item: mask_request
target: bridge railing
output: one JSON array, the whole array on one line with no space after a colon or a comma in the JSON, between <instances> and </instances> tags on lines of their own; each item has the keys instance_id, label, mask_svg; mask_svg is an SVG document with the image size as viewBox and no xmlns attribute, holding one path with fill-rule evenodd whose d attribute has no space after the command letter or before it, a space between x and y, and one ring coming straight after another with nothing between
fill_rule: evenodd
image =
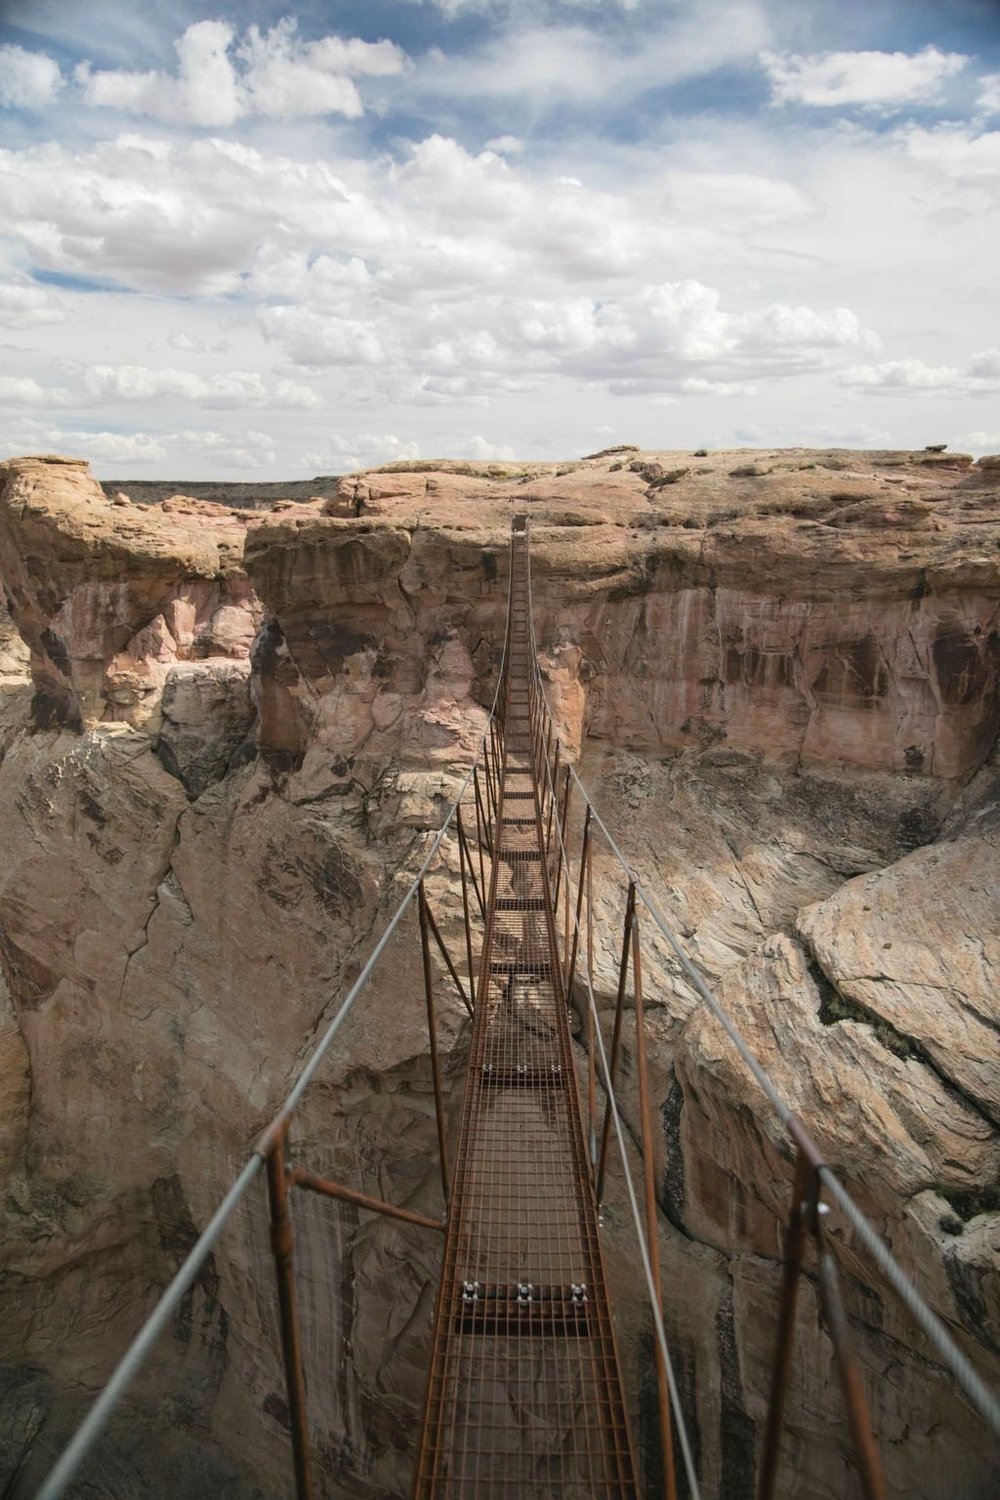
<instances>
[{"instance_id":1,"label":"bridge railing","mask_svg":"<svg viewBox=\"0 0 1000 1500\"><path fill-rule=\"evenodd\" d=\"M1000 1403L851 1197L803 1123L789 1107L612 836L561 743L540 668L528 563L532 721L549 837L550 874L563 932L566 994L582 1011L583 1074L594 1191L599 1204L606 1200L610 1157L618 1155L641 1252L642 1269L652 1313L666 1500L675 1497L674 1449L690 1496L699 1496L699 1479L688 1429L693 1413L683 1409L664 1324L664 1296L660 1277L655 1138L659 1127L649 1081L648 997L644 990L643 959L652 932L665 941L679 971L722 1030L730 1047L753 1077L782 1132L788 1172L788 1198L781 1286L776 1316L766 1421L756 1471L756 1500L769 1500L777 1493L786 1408L793 1371L797 1305L804 1277L815 1286L822 1325L832 1342L860 1487L868 1500L884 1500L886 1487L860 1364L855 1351L841 1286L840 1261L847 1241L852 1255L866 1258L884 1287L910 1315L930 1349L992 1432L1000 1437ZM611 1022L601 1017L595 983L597 909L594 896L594 856L598 842L620 875L617 985ZM634 1084L625 1080L621 1063L627 1041L635 1057ZM639 1186L629 1165L637 1146ZM579 840L571 857L571 828Z\"/></svg>"}]
</instances>

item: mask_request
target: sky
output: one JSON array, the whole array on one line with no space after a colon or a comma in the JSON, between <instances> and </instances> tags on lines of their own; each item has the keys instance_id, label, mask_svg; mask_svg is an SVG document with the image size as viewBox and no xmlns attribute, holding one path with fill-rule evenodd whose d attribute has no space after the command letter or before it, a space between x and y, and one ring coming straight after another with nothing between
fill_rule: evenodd
<instances>
[{"instance_id":1,"label":"sky","mask_svg":"<svg viewBox=\"0 0 1000 1500\"><path fill-rule=\"evenodd\" d=\"M87 458L100 478L280 481L408 458L567 459L622 442L653 448L810 446L1000 448L1000 0L525 0L334 0L216 6L209 0L0 0L0 456L51 451Z\"/></svg>"}]
</instances>

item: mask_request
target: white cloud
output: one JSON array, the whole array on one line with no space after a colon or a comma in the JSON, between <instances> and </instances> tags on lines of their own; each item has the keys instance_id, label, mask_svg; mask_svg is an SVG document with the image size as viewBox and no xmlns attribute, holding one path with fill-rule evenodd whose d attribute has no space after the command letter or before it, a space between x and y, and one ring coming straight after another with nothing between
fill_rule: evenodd
<instances>
[{"instance_id":1,"label":"white cloud","mask_svg":"<svg viewBox=\"0 0 1000 1500\"><path fill-rule=\"evenodd\" d=\"M323 407L325 403L319 393L312 388L286 379L277 380L273 390L272 404L281 407L305 410L317 410Z\"/></svg>"},{"instance_id":2,"label":"white cloud","mask_svg":"<svg viewBox=\"0 0 1000 1500\"><path fill-rule=\"evenodd\" d=\"M818 310L805 306L774 304L757 312L744 315L734 320L734 328L739 330L744 352L758 351L764 356L791 353L798 357L812 359L822 351L859 348L874 352L880 347L880 340L873 332L863 327L857 315L849 309L841 307L830 310Z\"/></svg>"},{"instance_id":3,"label":"white cloud","mask_svg":"<svg viewBox=\"0 0 1000 1500\"><path fill-rule=\"evenodd\" d=\"M981 76L979 83L979 92L977 100L977 111L982 114L989 114L1000 113L1000 73Z\"/></svg>"},{"instance_id":4,"label":"white cloud","mask_svg":"<svg viewBox=\"0 0 1000 1500\"><path fill-rule=\"evenodd\" d=\"M22 406L27 407L61 405L67 405L72 399L70 391L59 388L44 387L32 377L0 375L0 406Z\"/></svg>"},{"instance_id":5,"label":"white cloud","mask_svg":"<svg viewBox=\"0 0 1000 1500\"><path fill-rule=\"evenodd\" d=\"M956 436L952 441L951 446L959 451L970 451L979 456L987 453L994 454L1000 451L1000 429L989 432L981 430L974 430Z\"/></svg>"},{"instance_id":6,"label":"white cloud","mask_svg":"<svg viewBox=\"0 0 1000 1500\"><path fill-rule=\"evenodd\" d=\"M198 461L233 468L266 468L274 462L274 440L263 432L233 432L193 431L167 432L91 432L86 429L57 428L37 425L25 430L33 442L34 449L65 453L97 463L158 463L167 458L173 463L189 463L192 450L198 455Z\"/></svg>"},{"instance_id":7,"label":"white cloud","mask_svg":"<svg viewBox=\"0 0 1000 1500\"><path fill-rule=\"evenodd\" d=\"M267 433L254 430L223 432L211 430L185 430L170 435L165 441L185 452L194 449L201 453L209 463L239 467L260 468L273 465L276 455L274 439Z\"/></svg>"},{"instance_id":8,"label":"white cloud","mask_svg":"<svg viewBox=\"0 0 1000 1500\"><path fill-rule=\"evenodd\" d=\"M723 382L700 377L687 377L680 382L680 390L687 394L702 394L726 397L754 396L758 388L751 383L739 382ZM673 398L657 397L658 404L673 404Z\"/></svg>"},{"instance_id":9,"label":"white cloud","mask_svg":"<svg viewBox=\"0 0 1000 1500\"><path fill-rule=\"evenodd\" d=\"M482 461L513 461L516 455L512 447L507 444L496 443L477 433L457 445L455 452L460 456Z\"/></svg>"},{"instance_id":10,"label":"white cloud","mask_svg":"<svg viewBox=\"0 0 1000 1500\"><path fill-rule=\"evenodd\" d=\"M330 35L308 43L298 37L295 20L287 16L264 34L252 24L240 41L229 23L206 19L192 24L174 44L179 58L176 75L159 71L93 70L90 64L79 65L75 76L84 104L147 115L164 121L210 127L226 127L249 115L280 117L335 115L358 119L365 107L353 78L390 76L402 72L407 59L401 49L388 40L372 43Z\"/></svg>"},{"instance_id":11,"label":"white cloud","mask_svg":"<svg viewBox=\"0 0 1000 1500\"><path fill-rule=\"evenodd\" d=\"M386 346L382 342L382 332L365 319L340 317L333 313L315 312L307 307L279 306L265 309L259 318L265 337L278 341L293 362L306 367L353 366L381 366L388 358Z\"/></svg>"},{"instance_id":12,"label":"white cloud","mask_svg":"<svg viewBox=\"0 0 1000 1500\"><path fill-rule=\"evenodd\" d=\"M109 406L155 402L160 406L181 402L215 410L262 409L273 408L317 410L325 403L313 388L282 377L269 386L259 372L230 371L206 378L187 370L125 365L85 365L73 359L59 358L54 362L62 374L73 382L72 387L45 386L30 376L0 376L0 405L37 406Z\"/></svg>"},{"instance_id":13,"label":"white cloud","mask_svg":"<svg viewBox=\"0 0 1000 1500\"><path fill-rule=\"evenodd\" d=\"M900 132L900 138L909 156L919 164L929 166L944 174L961 179L985 179L1000 176L1000 131L978 133L960 124L946 123L927 130L913 125Z\"/></svg>"},{"instance_id":14,"label":"white cloud","mask_svg":"<svg viewBox=\"0 0 1000 1500\"><path fill-rule=\"evenodd\" d=\"M800 104L828 108L856 105L866 109L893 110L913 104L935 104L943 98L943 84L965 67L969 59L962 54L942 52L930 45L918 53L868 51L834 52L805 56L787 53L765 52L760 57L772 85L772 99L775 104Z\"/></svg>"},{"instance_id":15,"label":"white cloud","mask_svg":"<svg viewBox=\"0 0 1000 1500\"><path fill-rule=\"evenodd\" d=\"M157 462L167 457L167 447L160 437L145 433L121 433L105 430L96 431L65 428L38 423L33 423L22 428L15 436L2 438L2 450L9 455L33 452L55 452L92 461L143 465Z\"/></svg>"},{"instance_id":16,"label":"white cloud","mask_svg":"<svg viewBox=\"0 0 1000 1500\"><path fill-rule=\"evenodd\" d=\"M403 439L394 434L359 433L352 438L337 436L330 440L330 448L339 469L354 471L361 468L374 467L390 462L417 458L421 456L420 444L413 440Z\"/></svg>"},{"instance_id":17,"label":"white cloud","mask_svg":"<svg viewBox=\"0 0 1000 1500\"><path fill-rule=\"evenodd\" d=\"M525 150L525 141L514 135L506 134L491 139L486 142L485 149L502 155L521 155Z\"/></svg>"},{"instance_id":18,"label":"white cloud","mask_svg":"<svg viewBox=\"0 0 1000 1500\"><path fill-rule=\"evenodd\" d=\"M410 85L417 96L436 100L521 101L534 120L567 103L591 110L611 99L620 104L651 90L752 59L771 41L771 29L763 6L754 0L699 0L698 4L671 5L665 15L653 13L641 32L607 33L588 26L585 12L578 20L542 22L528 10L515 10L513 18L477 49L427 55L420 64Z\"/></svg>"},{"instance_id":19,"label":"white cloud","mask_svg":"<svg viewBox=\"0 0 1000 1500\"><path fill-rule=\"evenodd\" d=\"M0 107L39 111L50 105L64 84L58 63L45 54L30 52L15 44L0 45Z\"/></svg>"},{"instance_id":20,"label":"white cloud","mask_svg":"<svg viewBox=\"0 0 1000 1500\"><path fill-rule=\"evenodd\" d=\"M849 367L840 373L840 383L858 389L894 393L904 392L965 397L990 394L1000 391L1000 349L990 348L974 353L965 370L950 366L932 366L917 358L910 358L873 365Z\"/></svg>"},{"instance_id":21,"label":"white cloud","mask_svg":"<svg viewBox=\"0 0 1000 1500\"><path fill-rule=\"evenodd\" d=\"M229 352L231 346L228 340L224 339L216 340L210 343L203 339L192 336L185 332L176 332L169 335L166 341L169 346L185 353L197 353L201 354Z\"/></svg>"},{"instance_id":22,"label":"white cloud","mask_svg":"<svg viewBox=\"0 0 1000 1500\"><path fill-rule=\"evenodd\" d=\"M264 406L270 400L263 379L258 372L232 371L206 379L191 372L171 368L153 369L148 367L93 365L83 376L82 385L87 395L97 402L139 402L179 399L218 409Z\"/></svg>"},{"instance_id":23,"label":"white cloud","mask_svg":"<svg viewBox=\"0 0 1000 1500\"><path fill-rule=\"evenodd\" d=\"M0 326L17 329L65 321L66 314L63 308L54 304L50 296L40 287L26 279L19 279L0 280Z\"/></svg>"}]
</instances>

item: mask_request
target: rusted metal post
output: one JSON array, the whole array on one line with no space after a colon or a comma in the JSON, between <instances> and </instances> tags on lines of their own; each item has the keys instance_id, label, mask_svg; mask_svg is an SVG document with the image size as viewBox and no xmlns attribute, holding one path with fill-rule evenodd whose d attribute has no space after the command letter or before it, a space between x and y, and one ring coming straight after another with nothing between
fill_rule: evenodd
<instances>
[{"instance_id":1,"label":"rusted metal post","mask_svg":"<svg viewBox=\"0 0 1000 1500\"><path fill-rule=\"evenodd\" d=\"M487 849L492 859L492 847L489 841L489 833L488 828L484 830L485 818L485 812L483 808L477 769L473 776L475 797L477 838L477 843L479 854L480 874L483 891L487 890L483 858L484 832L487 845Z\"/></svg>"},{"instance_id":2,"label":"rusted metal post","mask_svg":"<svg viewBox=\"0 0 1000 1500\"><path fill-rule=\"evenodd\" d=\"M446 1131L439 1065L433 997L433 980L430 953L430 922L423 880L418 885L418 904L430 1052L439 1148L441 1180L446 1205L450 1202L450 1186L446 1146Z\"/></svg>"},{"instance_id":3,"label":"rusted metal post","mask_svg":"<svg viewBox=\"0 0 1000 1500\"><path fill-rule=\"evenodd\" d=\"M589 852L591 829L591 804L587 803L582 840L580 873L576 904L575 920L566 985L566 1002L572 1005L572 987L575 976L579 942L580 925L584 894L586 869Z\"/></svg>"},{"instance_id":4,"label":"rusted metal post","mask_svg":"<svg viewBox=\"0 0 1000 1500\"><path fill-rule=\"evenodd\" d=\"M558 841L557 854L557 865L554 883L552 904L554 913L558 913L558 908L563 860L563 845L567 836L567 822L572 784L571 779L571 769L568 765L566 769L565 786L561 821L559 826L561 835Z\"/></svg>"},{"instance_id":5,"label":"rusted metal post","mask_svg":"<svg viewBox=\"0 0 1000 1500\"><path fill-rule=\"evenodd\" d=\"M594 988L594 921L593 898L593 840L587 847L587 968L588 986L587 1007L588 1101L588 1151L592 1174L596 1168L596 1126L597 1104L595 1036L595 1020L594 1007L591 1002Z\"/></svg>"},{"instance_id":6,"label":"rusted metal post","mask_svg":"<svg viewBox=\"0 0 1000 1500\"><path fill-rule=\"evenodd\" d=\"M596 1195L599 1204L602 1196L610 1134L611 1106L620 1049L632 930L632 918L635 906L635 882L629 882L623 928L623 938L611 1049L608 1064L608 1097L606 1102L598 1164L596 1184Z\"/></svg>"},{"instance_id":7,"label":"rusted metal post","mask_svg":"<svg viewBox=\"0 0 1000 1500\"><path fill-rule=\"evenodd\" d=\"M288 1125L287 1120L273 1142L267 1160L267 1169L271 1230L271 1245L275 1263L278 1296L280 1333L287 1392L297 1500L312 1500L313 1490L309 1449L307 1404L301 1349L293 1259L294 1251L294 1235L288 1207L288 1180L285 1164L285 1147Z\"/></svg>"},{"instance_id":8,"label":"rusted metal post","mask_svg":"<svg viewBox=\"0 0 1000 1500\"><path fill-rule=\"evenodd\" d=\"M633 906L632 921L632 953L639 1101L644 1179L647 1246L651 1273L658 1306L662 1312L663 1304L661 1284L652 1131L651 1127L648 1071L645 1041L640 939L638 916ZM667 1370L658 1340L656 1350L657 1387L664 1479L665 1500L676 1500L676 1482L674 1468L672 1427Z\"/></svg>"},{"instance_id":9,"label":"rusted metal post","mask_svg":"<svg viewBox=\"0 0 1000 1500\"><path fill-rule=\"evenodd\" d=\"M441 935L435 918L428 904L425 908L432 935L448 969L449 973L470 1016L473 1014L473 1008Z\"/></svg>"},{"instance_id":10,"label":"rusted metal post","mask_svg":"<svg viewBox=\"0 0 1000 1500\"><path fill-rule=\"evenodd\" d=\"M546 780L546 785L548 792L548 805L546 811L545 853L548 860L551 853L551 842L553 815L557 796L556 787L557 789L561 746L561 742L557 742L555 760L551 778Z\"/></svg>"},{"instance_id":11,"label":"rusted metal post","mask_svg":"<svg viewBox=\"0 0 1000 1500\"><path fill-rule=\"evenodd\" d=\"M460 852L464 852L465 859L468 867L467 873L471 879L482 917L485 921L486 909L484 895L479 885L476 875L474 865L468 844L468 836L465 831L460 806L457 811L457 829L460 847Z\"/></svg>"},{"instance_id":12,"label":"rusted metal post","mask_svg":"<svg viewBox=\"0 0 1000 1500\"><path fill-rule=\"evenodd\" d=\"M818 1181L815 1169L800 1148L798 1153L786 1237L783 1277L768 1409L756 1495L758 1500L772 1500L778 1469L778 1461L786 1395L794 1343L795 1312L807 1233L806 1225L815 1210Z\"/></svg>"},{"instance_id":13,"label":"rusted metal post","mask_svg":"<svg viewBox=\"0 0 1000 1500\"><path fill-rule=\"evenodd\" d=\"M867 1500L885 1500L886 1494L879 1456L872 1433L869 1413L859 1367L853 1351L846 1317L841 1299L835 1262L823 1234L821 1220L817 1212L814 1233L818 1254L819 1285L823 1310L833 1343L853 1441L863 1492Z\"/></svg>"},{"instance_id":14,"label":"rusted metal post","mask_svg":"<svg viewBox=\"0 0 1000 1500\"><path fill-rule=\"evenodd\" d=\"M475 979L473 964L470 909L468 885L468 874L466 870L464 842L464 836L461 819L461 808L457 807L457 828L459 847L464 929L467 953L470 1000L473 1012L476 1004Z\"/></svg>"}]
</instances>

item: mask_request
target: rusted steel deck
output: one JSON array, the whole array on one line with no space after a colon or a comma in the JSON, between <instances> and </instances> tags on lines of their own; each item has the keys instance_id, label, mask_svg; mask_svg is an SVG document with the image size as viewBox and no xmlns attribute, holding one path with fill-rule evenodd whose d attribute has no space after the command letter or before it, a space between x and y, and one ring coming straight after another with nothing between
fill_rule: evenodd
<instances>
[{"instance_id":1,"label":"rusted steel deck","mask_svg":"<svg viewBox=\"0 0 1000 1500\"><path fill-rule=\"evenodd\" d=\"M470 1054L434 1335L425 1416L414 1490L419 1500L481 1496L541 1500L545 1497L633 1497L637 1491L598 1235L597 1211L584 1144L551 889L549 791L541 776L543 748L529 650L526 537L515 521L506 690L490 834L494 854Z\"/></svg>"}]
</instances>

